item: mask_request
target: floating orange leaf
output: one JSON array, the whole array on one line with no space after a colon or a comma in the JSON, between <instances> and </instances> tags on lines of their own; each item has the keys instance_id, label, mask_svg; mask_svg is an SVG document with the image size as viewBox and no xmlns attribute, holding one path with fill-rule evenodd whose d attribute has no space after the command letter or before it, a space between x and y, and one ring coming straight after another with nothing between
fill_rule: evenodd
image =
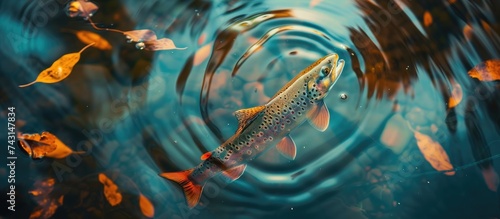
<instances>
[{"instance_id":1,"label":"floating orange leaf","mask_svg":"<svg viewBox=\"0 0 500 219\"><path fill-rule=\"evenodd\" d=\"M140 192L139 201L140 208L142 212L146 217L153 218L154 216L154 207L150 200L141 193Z\"/></svg>"},{"instance_id":2,"label":"floating orange leaf","mask_svg":"<svg viewBox=\"0 0 500 219\"><path fill-rule=\"evenodd\" d=\"M52 66L46 69L40 73L36 80L30 83L23 85L18 86L21 87L26 87L38 82L47 83L55 83L60 81L66 78L71 72L74 65L78 62L80 58L80 54L86 49L95 43L91 43L80 50L79 52L66 54L64 55L53 63Z\"/></svg>"},{"instance_id":3,"label":"floating orange leaf","mask_svg":"<svg viewBox=\"0 0 500 219\"><path fill-rule=\"evenodd\" d=\"M210 54L212 50L212 43L210 43L204 46L199 49L198 50L195 54L193 62L193 65L196 66L200 65Z\"/></svg>"},{"instance_id":4,"label":"floating orange leaf","mask_svg":"<svg viewBox=\"0 0 500 219\"><path fill-rule=\"evenodd\" d=\"M468 24L466 24L463 28L463 34L467 40L470 40L472 38L473 32L472 26L471 26Z\"/></svg>"},{"instance_id":5,"label":"floating orange leaf","mask_svg":"<svg viewBox=\"0 0 500 219\"><path fill-rule=\"evenodd\" d=\"M415 130L414 135L417 141L417 144L421 152L424 156L426 160L430 163L433 168L439 171L446 171L445 174L450 176L455 174L455 171L451 171L453 167L446 152L439 143L435 141L430 137Z\"/></svg>"},{"instance_id":6,"label":"floating orange leaf","mask_svg":"<svg viewBox=\"0 0 500 219\"><path fill-rule=\"evenodd\" d=\"M472 69L468 72L469 76L473 78L476 78L481 81L491 81L500 80L500 60L498 59L494 59L492 60L488 60L477 65Z\"/></svg>"},{"instance_id":7,"label":"floating orange leaf","mask_svg":"<svg viewBox=\"0 0 500 219\"><path fill-rule=\"evenodd\" d=\"M429 11L425 11L424 14L423 19L425 28L426 27L428 27L432 24L433 20L431 13Z\"/></svg>"},{"instance_id":8,"label":"floating orange leaf","mask_svg":"<svg viewBox=\"0 0 500 219\"><path fill-rule=\"evenodd\" d=\"M61 141L54 135L48 132L42 132L42 134L23 134L18 137L21 148L31 157L37 159L45 157L60 159L64 158L73 153L81 154L85 152L75 152L66 145Z\"/></svg>"},{"instance_id":9,"label":"floating orange leaf","mask_svg":"<svg viewBox=\"0 0 500 219\"><path fill-rule=\"evenodd\" d=\"M120 204L122 200L122 196L118 189L117 185L103 173L98 174L99 181L104 185L104 195L107 200L111 206L114 206Z\"/></svg>"},{"instance_id":10,"label":"floating orange leaf","mask_svg":"<svg viewBox=\"0 0 500 219\"><path fill-rule=\"evenodd\" d=\"M86 0L77 0L69 3L66 8L66 14L70 17L82 17L87 18L93 16L94 13L98 10L98 6L91 2Z\"/></svg>"},{"instance_id":11,"label":"floating orange leaf","mask_svg":"<svg viewBox=\"0 0 500 219\"><path fill-rule=\"evenodd\" d=\"M99 35L90 31L80 30L75 33L78 39L82 42L86 44L90 44L94 42L93 47L103 50L109 50L112 48L109 42L105 39Z\"/></svg>"},{"instance_id":12,"label":"floating orange leaf","mask_svg":"<svg viewBox=\"0 0 500 219\"><path fill-rule=\"evenodd\" d=\"M461 101L463 97L463 92L461 87L460 84L456 83L453 83L452 87L453 86L451 95L449 99L448 107L451 108L452 108L459 104Z\"/></svg>"},{"instance_id":13,"label":"floating orange leaf","mask_svg":"<svg viewBox=\"0 0 500 219\"><path fill-rule=\"evenodd\" d=\"M167 38L162 38L162 39L146 41L144 43L144 47L142 47L149 51L168 50L183 50L187 48L188 47L181 48L177 48L172 40Z\"/></svg>"},{"instance_id":14,"label":"floating orange leaf","mask_svg":"<svg viewBox=\"0 0 500 219\"><path fill-rule=\"evenodd\" d=\"M154 31L147 29L142 29L144 30L140 30L124 31L123 33L126 37L129 43L130 42L141 42L148 41L157 40L157 37Z\"/></svg>"},{"instance_id":15,"label":"floating orange leaf","mask_svg":"<svg viewBox=\"0 0 500 219\"><path fill-rule=\"evenodd\" d=\"M56 211L58 207L62 205L63 199L63 194L58 198L54 198L49 195L53 190L55 182L54 178L49 178L45 180L37 180L34 185L35 189L29 192L33 196L34 200L39 204L30 215L30 219L33 218L51 218Z\"/></svg>"}]
</instances>

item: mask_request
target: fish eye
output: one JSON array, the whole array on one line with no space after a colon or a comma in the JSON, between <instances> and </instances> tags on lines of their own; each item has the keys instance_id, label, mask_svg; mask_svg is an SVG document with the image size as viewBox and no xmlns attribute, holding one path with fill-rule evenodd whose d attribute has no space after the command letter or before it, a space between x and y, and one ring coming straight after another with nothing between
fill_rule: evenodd
<instances>
[{"instance_id":1,"label":"fish eye","mask_svg":"<svg viewBox=\"0 0 500 219\"><path fill-rule=\"evenodd\" d=\"M324 77L329 73L330 69L329 67L325 65L326 66L322 66L320 70L320 76L323 77Z\"/></svg>"}]
</instances>

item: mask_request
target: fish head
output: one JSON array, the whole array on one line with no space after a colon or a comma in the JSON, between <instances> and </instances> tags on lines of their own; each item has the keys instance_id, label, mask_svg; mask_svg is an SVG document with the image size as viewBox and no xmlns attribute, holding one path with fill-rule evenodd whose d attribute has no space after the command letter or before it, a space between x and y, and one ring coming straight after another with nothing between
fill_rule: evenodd
<instances>
[{"instance_id":1,"label":"fish head","mask_svg":"<svg viewBox=\"0 0 500 219\"><path fill-rule=\"evenodd\" d=\"M329 92L341 74L342 73L345 62L343 59L339 59L338 54L330 54L319 60L313 67L310 72L311 76L307 86L309 98L316 100L322 100Z\"/></svg>"}]
</instances>

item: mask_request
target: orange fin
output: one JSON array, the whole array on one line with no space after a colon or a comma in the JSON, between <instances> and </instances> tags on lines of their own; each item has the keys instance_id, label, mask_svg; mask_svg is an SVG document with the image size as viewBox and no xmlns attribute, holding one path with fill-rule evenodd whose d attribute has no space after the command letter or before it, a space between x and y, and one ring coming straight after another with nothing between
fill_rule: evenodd
<instances>
[{"instance_id":1,"label":"orange fin","mask_svg":"<svg viewBox=\"0 0 500 219\"><path fill-rule=\"evenodd\" d=\"M237 133L243 129L248 123L254 119L256 115L264 109L265 109L265 106L258 106L254 107L245 109L238 110L234 112L234 116L237 118L238 122L238 128L236 132Z\"/></svg>"},{"instance_id":2,"label":"orange fin","mask_svg":"<svg viewBox=\"0 0 500 219\"><path fill-rule=\"evenodd\" d=\"M232 181L236 180L241 177L245 170L247 165L246 164L242 164L231 168L227 170L222 172L224 176L225 176Z\"/></svg>"},{"instance_id":3,"label":"orange fin","mask_svg":"<svg viewBox=\"0 0 500 219\"><path fill-rule=\"evenodd\" d=\"M193 172L193 169L189 169L189 170L177 172L163 173L160 174L160 176L175 182L182 186L189 207L192 208L197 205L200 199L203 188L203 185L200 185L190 180L188 176Z\"/></svg>"},{"instance_id":4,"label":"orange fin","mask_svg":"<svg viewBox=\"0 0 500 219\"><path fill-rule=\"evenodd\" d=\"M330 115L328 109L325 104L323 102L319 103L307 114L310 124L318 130L322 132L326 130L328 128L330 119Z\"/></svg>"},{"instance_id":5,"label":"orange fin","mask_svg":"<svg viewBox=\"0 0 500 219\"><path fill-rule=\"evenodd\" d=\"M296 156L296 152L297 152L295 143L291 137L289 136L285 136L277 145L276 147L281 154L285 157L291 160L294 160Z\"/></svg>"},{"instance_id":6,"label":"orange fin","mask_svg":"<svg viewBox=\"0 0 500 219\"><path fill-rule=\"evenodd\" d=\"M212 154L212 152L207 152L203 154L200 158L202 160L207 160Z\"/></svg>"}]
</instances>

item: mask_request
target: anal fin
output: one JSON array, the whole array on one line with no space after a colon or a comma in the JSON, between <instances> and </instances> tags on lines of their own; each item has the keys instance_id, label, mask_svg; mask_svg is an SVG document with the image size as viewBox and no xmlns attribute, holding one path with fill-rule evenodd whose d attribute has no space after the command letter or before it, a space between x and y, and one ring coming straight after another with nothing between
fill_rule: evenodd
<instances>
[{"instance_id":1,"label":"anal fin","mask_svg":"<svg viewBox=\"0 0 500 219\"><path fill-rule=\"evenodd\" d=\"M307 115L309 122L313 127L322 132L326 130L328 128L330 119L330 115L328 109L325 104L322 102L316 105Z\"/></svg>"},{"instance_id":2,"label":"anal fin","mask_svg":"<svg viewBox=\"0 0 500 219\"><path fill-rule=\"evenodd\" d=\"M285 157L291 160L294 160L296 156L296 147L295 143L291 137L289 136L285 136L287 137L282 138L282 140L278 143L276 147L279 152Z\"/></svg>"},{"instance_id":3,"label":"anal fin","mask_svg":"<svg viewBox=\"0 0 500 219\"><path fill-rule=\"evenodd\" d=\"M243 164L236 166L222 172L224 176L226 176L229 180L233 181L236 180L241 177L245 170L247 165L246 164Z\"/></svg>"}]
</instances>

